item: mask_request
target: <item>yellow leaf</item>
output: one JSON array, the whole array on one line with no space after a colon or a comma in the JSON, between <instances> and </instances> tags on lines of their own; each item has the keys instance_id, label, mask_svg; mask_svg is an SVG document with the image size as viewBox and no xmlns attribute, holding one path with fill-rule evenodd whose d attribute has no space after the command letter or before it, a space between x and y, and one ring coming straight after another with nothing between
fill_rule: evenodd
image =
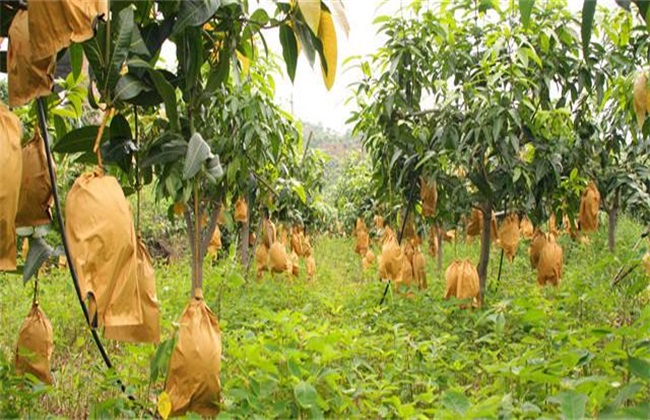
<instances>
[{"instance_id":1,"label":"yellow leaf","mask_svg":"<svg viewBox=\"0 0 650 420\"><path fill-rule=\"evenodd\" d=\"M172 406L170 398L167 392L163 391L159 396L157 406L158 412L163 419L166 420L171 412Z\"/></svg>"},{"instance_id":2,"label":"yellow leaf","mask_svg":"<svg viewBox=\"0 0 650 420\"><path fill-rule=\"evenodd\" d=\"M315 34L319 34L319 25L321 21L321 0L298 0L298 5L306 23Z\"/></svg>"},{"instance_id":3,"label":"yellow leaf","mask_svg":"<svg viewBox=\"0 0 650 420\"><path fill-rule=\"evenodd\" d=\"M242 69L242 74L244 75L248 75L250 67L250 59L238 51L236 51L236 55L241 65Z\"/></svg>"},{"instance_id":4,"label":"yellow leaf","mask_svg":"<svg viewBox=\"0 0 650 420\"><path fill-rule=\"evenodd\" d=\"M326 66L321 63L325 85L328 90L330 90L334 83L337 69L337 38L331 14L324 10L321 14L318 36L323 45L323 54L326 62Z\"/></svg>"},{"instance_id":5,"label":"yellow leaf","mask_svg":"<svg viewBox=\"0 0 650 420\"><path fill-rule=\"evenodd\" d=\"M637 118L637 122L640 129L642 129L646 114L646 108L647 94L646 89L647 79L646 75L644 71L640 71L637 75L634 82L633 91L633 100L634 110Z\"/></svg>"}]
</instances>

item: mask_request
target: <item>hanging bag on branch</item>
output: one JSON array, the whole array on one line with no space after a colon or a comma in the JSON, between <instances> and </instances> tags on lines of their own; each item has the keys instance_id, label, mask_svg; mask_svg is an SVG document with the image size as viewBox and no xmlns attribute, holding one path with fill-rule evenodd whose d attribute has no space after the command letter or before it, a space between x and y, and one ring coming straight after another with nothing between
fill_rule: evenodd
<instances>
[{"instance_id":1,"label":"hanging bag on branch","mask_svg":"<svg viewBox=\"0 0 650 420\"><path fill-rule=\"evenodd\" d=\"M387 228L384 234L382 249L382 251L378 261L380 276L383 280L388 279L394 282L400 282L402 278L402 268L404 257L402 250L397 241L391 228Z\"/></svg>"},{"instance_id":2,"label":"hanging bag on branch","mask_svg":"<svg viewBox=\"0 0 650 420\"><path fill-rule=\"evenodd\" d=\"M269 265L269 248L264 244L260 244L256 249L255 253L255 257L257 272L257 278L259 279L262 275L263 271L268 271Z\"/></svg>"},{"instance_id":3,"label":"hanging bag on branch","mask_svg":"<svg viewBox=\"0 0 650 420\"><path fill-rule=\"evenodd\" d=\"M369 248L370 239L367 230L357 230L357 238L355 246L355 253L364 256L367 252Z\"/></svg>"},{"instance_id":4,"label":"hanging bag on branch","mask_svg":"<svg viewBox=\"0 0 650 420\"><path fill-rule=\"evenodd\" d=\"M264 219L262 231L262 243L266 246L267 250L269 249L276 240L276 228L273 222L268 219Z\"/></svg>"},{"instance_id":5,"label":"hanging bag on branch","mask_svg":"<svg viewBox=\"0 0 650 420\"><path fill-rule=\"evenodd\" d=\"M592 180L588 185L583 194L581 200L579 213L580 229L584 232L594 232L598 230L598 212L599 210L601 197L595 183Z\"/></svg>"},{"instance_id":6,"label":"hanging bag on branch","mask_svg":"<svg viewBox=\"0 0 650 420\"><path fill-rule=\"evenodd\" d=\"M419 289L422 290L426 289L428 286L426 277L425 260L424 256L419 246L415 246L414 250L413 261L412 265L414 277Z\"/></svg>"},{"instance_id":7,"label":"hanging bag on branch","mask_svg":"<svg viewBox=\"0 0 650 420\"><path fill-rule=\"evenodd\" d=\"M520 238L519 225L519 220L517 214L510 214L505 217L499 229L498 234L501 246L508 260L512 262L517 252Z\"/></svg>"},{"instance_id":8,"label":"hanging bag on branch","mask_svg":"<svg viewBox=\"0 0 650 420\"><path fill-rule=\"evenodd\" d=\"M117 180L96 171L80 175L67 195L65 211L66 221L65 228L74 265L78 274L82 295L90 301L90 307L96 307L96 314L91 313L91 320L96 317L96 326L116 326L139 325L143 324L143 314L138 282L136 249L137 245L133 221L129 205Z\"/></svg>"},{"instance_id":9,"label":"hanging bag on branch","mask_svg":"<svg viewBox=\"0 0 650 420\"><path fill-rule=\"evenodd\" d=\"M26 373L30 373L46 384L52 384L53 380L50 369L50 363L53 351L53 340L52 327L50 321L35 302L33 305L20 330L16 350L15 365L17 374L21 375Z\"/></svg>"},{"instance_id":10,"label":"hanging bag on branch","mask_svg":"<svg viewBox=\"0 0 650 420\"><path fill-rule=\"evenodd\" d=\"M534 228L532 223L529 218L525 214L521 220L519 227L521 235L524 239L529 240L533 238L534 232Z\"/></svg>"},{"instance_id":11,"label":"hanging bag on branch","mask_svg":"<svg viewBox=\"0 0 650 420\"><path fill-rule=\"evenodd\" d=\"M420 195L422 207L422 214L426 217L432 217L435 215L437 203L437 185L435 181L428 180L421 176L420 181L421 188Z\"/></svg>"},{"instance_id":12,"label":"hanging bag on branch","mask_svg":"<svg viewBox=\"0 0 650 420\"><path fill-rule=\"evenodd\" d=\"M221 387L219 378L221 362L222 345L219 324L216 317L205 303L199 288L196 292L196 298L192 299L180 317L177 341L170 359L165 389L170 398L172 407L171 416L181 416L191 411L203 416L217 416L219 409Z\"/></svg>"},{"instance_id":13,"label":"hanging bag on branch","mask_svg":"<svg viewBox=\"0 0 650 420\"><path fill-rule=\"evenodd\" d=\"M445 299L447 300L451 297L455 297L459 299L472 299L472 304L476 306L480 288L478 272L475 266L468 260L457 260L452 262L445 272L446 287L445 288Z\"/></svg>"},{"instance_id":14,"label":"hanging bag on branch","mask_svg":"<svg viewBox=\"0 0 650 420\"><path fill-rule=\"evenodd\" d=\"M22 227L39 226L51 223L51 207L53 203L52 189L47 166L47 159L42 138L37 130L33 139L22 150L23 169L19 203L18 210L16 217L16 227Z\"/></svg>"},{"instance_id":15,"label":"hanging bag on branch","mask_svg":"<svg viewBox=\"0 0 650 420\"><path fill-rule=\"evenodd\" d=\"M269 250L269 255L270 269L275 273L281 273L289 271L291 268L291 264L289 260L289 256L286 249L285 245L279 241L274 242Z\"/></svg>"},{"instance_id":16,"label":"hanging bag on branch","mask_svg":"<svg viewBox=\"0 0 650 420\"><path fill-rule=\"evenodd\" d=\"M248 221L248 207L245 199L240 197L237 201L235 205L235 209L234 216L236 222L245 223Z\"/></svg>"},{"instance_id":17,"label":"hanging bag on branch","mask_svg":"<svg viewBox=\"0 0 650 420\"><path fill-rule=\"evenodd\" d=\"M529 250L529 253L531 268L536 269L540 258L541 252L547 242L547 237L542 230L536 227L534 234Z\"/></svg>"},{"instance_id":18,"label":"hanging bag on branch","mask_svg":"<svg viewBox=\"0 0 650 420\"><path fill-rule=\"evenodd\" d=\"M150 343L159 343L160 339L160 317L159 304L157 299L155 281L155 273L150 254L142 240L138 238L137 259L137 267L139 299L142 305L143 323L139 325L117 326L119 327L107 326L104 331L104 336L109 339L129 342Z\"/></svg>"},{"instance_id":19,"label":"hanging bag on branch","mask_svg":"<svg viewBox=\"0 0 650 420\"><path fill-rule=\"evenodd\" d=\"M31 31L29 22L33 17L32 4L30 0L29 12L22 10L18 11L12 22L9 32L8 70L9 104L14 107L25 105L35 98L47 96L51 93L53 85L53 75L56 65L56 52L38 57L34 53L32 39L39 35L34 32L42 31L43 27Z\"/></svg>"},{"instance_id":20,"label":"hanging bag on branch","mask_svg":"<svg viewBox=\"0 0 650 420\"><path fill-rule=\"evenodd\" d=\"M563 262L563 250L556 242L554 234L549 234L546 245L542 249L537 267L537 281L539 285L552 284L550 285L558 286L562 276Z\"/></svg>"},{"instance_id":21,"label":"hanging bag on branch","mask_svg":"<svg viewBox=\"0 0 650 420\"><path fill-rule=\"evenodd\" d=\"M31 42L35 58L42 58L55 55L61 50L69 46L72 42L81 43L93 37L95 23L98 18L108 16L108 0L29 0L29 7L30 16L29 23L29 30L32 35Z\"/></svg>"},{"instance_id":22,"label":"hanging bag on branch","mask_svg":"<svg viewBox=\"0 0 650 420\"><path fill-rule=\"evenodd\" d=\"M21 176L23 167L21 145L22 128L19 119L0 102L0 270L12 271L16 269L16 238L15 221L19 202L21 183Z\"/></svg>"},{"instance_id":23,"label":"hanging bag on branch","mask_svg":"<svg viewBox=\"0 0 650 420\"><path fill-rule=\"evenodd\" d=\"M217 223L214 231L207 249L207 254L215 258L216 258L218 251L222 248L221 231Z\"/></svg>"}]
</instances>

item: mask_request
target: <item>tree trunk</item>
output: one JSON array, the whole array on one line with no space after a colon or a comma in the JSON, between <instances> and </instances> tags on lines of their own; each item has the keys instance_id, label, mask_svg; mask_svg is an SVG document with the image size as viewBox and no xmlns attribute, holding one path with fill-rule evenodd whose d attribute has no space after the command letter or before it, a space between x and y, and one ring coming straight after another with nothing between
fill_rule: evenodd
<instances>
[{"instance_id":1,"label":"tree trunk","mask_svg":"<svg viewBox=\"0 0 650 420\"><path fill-rule=\"evenodd\" d=\"M443 268L443 238L444 234L442 229L438 228L437 231L438 250L437 254L438 264L438 271L442 272Z\"/></svg>"},{"instance_id":2,"label":"tree trunk","mask_svg":"<svg viewBox=\"0 0 650 420\"><path fill-rule=\"evenodd\" d=\"M488 200L483 207L483 229L481 237L481 247L480 258L478 268L478 272L480 284L480 291L479 302L483 305L486 288L489 258L490 257L491 227L492 201Z\"/></svg>"},{"instance_id":3,"label":"tree trunk","mask_svg":"<svg viewBox=\"0 0 650 420\"><path fill-rule=\"evenodd\" d=\"M612 204L608 210L609 221L608 234L608 247L610 252L614 254L615 248L615 235L616 225L619 207L620 193L620 189L617 189L614 196Z\"/></svg>"}]
</instances>

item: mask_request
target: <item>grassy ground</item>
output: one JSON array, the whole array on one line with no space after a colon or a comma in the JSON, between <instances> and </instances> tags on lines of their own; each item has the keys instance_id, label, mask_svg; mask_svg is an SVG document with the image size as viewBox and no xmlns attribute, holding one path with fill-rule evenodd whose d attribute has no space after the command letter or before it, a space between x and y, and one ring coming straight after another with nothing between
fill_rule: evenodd
<instances>
[{"instance_id":1,"label":"grassy ground","mask_svg":"<svg viewBox=\"0 0 650 420\"><path fill-rule=\"evenodd\" d=\"M206 269L204 296L221 321L224 351L222 364L223 416L242 417L464 417L615 416L647 418L650 411L650 317L646 273L638 268L615 289L609 285L620 264L637 254L630 251L642 228L623 219L617 232L618 244L616 255L607 253L604 225L589 245L573 244L566 236L560 239L565 255L564 279L558 289L537 287L527 259L527 244L521 244L514 264L505 262L500 283L496 283L500 251L493 249L489 270L489 287L486 306L480 310L460 310L457 303L443 301L444 273L438 272L432 259L427 258L429 289L411 298L390 294L386 304L378 306L384 285L377 281L375 272L365 273L349 239L322 238L316 242L317 280L308 283L305 279L270 278L246 283L235 264L227 259ZM52 364L57 384L51 387L32 385L13 377L10 368L16 337L31 302L32 285L23 286L20 277L0 274L0 417L53 415L78 418L90 415L144 415L155 410L156 395L163 389L163 378L151 382L150 365L156 349L153 345L105 344L117 367L116 372L105 371L85 326L67 272L55 270L41 278L41 306L53 323L55 350ZM162 307L163 339L173 336L174 324L188 300L190 272L184 264L157 267L157 288ZM445 267L455 257L478 260L479 244L444 244ZM116 388L117 375L127 384L139 403L129 402Z\"/></svg>"}]
</instances>

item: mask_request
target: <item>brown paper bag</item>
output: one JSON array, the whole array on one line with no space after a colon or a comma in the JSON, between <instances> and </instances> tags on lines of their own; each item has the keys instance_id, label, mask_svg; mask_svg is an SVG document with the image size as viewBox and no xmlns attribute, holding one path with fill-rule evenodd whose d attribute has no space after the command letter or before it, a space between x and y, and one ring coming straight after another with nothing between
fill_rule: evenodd
<instances>
[{"instance_id":1,"label":"brown paper bag","mask_svg":"<svg viewBox=\"0 0 650 420\"><path fill-rule=\"evenodd\" d=\"M435 181L428 180L423 177L420 177L420 181L421 187L420 195L422 207L422 214L426 217L433 217L435 214L437 203L437 186Z\"/></svg>"},{"instance_id":2,"label":"brown paper bag","mask_svg":"<svg viewBox=\"0 0 650 420\"><path fill-rule=\"evenodd\" d=\"M259 245L256 249L255 256L257 272L257 279L261 278L263 272L268 271L269 267L269 250L264 243Z\"/></svg>"},{"instance_id":3,"label":"brown paper bag","mask_svg":"<svg viewBox=\"0 0 650 420\"><path fill-rule=\"evenodd\" d=\"M375 215L373 221L374 219L375 228L379 230L383 229L384 227L384 219L383 217L379 215Z\"/></svg>"},{"instance_id":4,"label":"brown paper bag","mask_svg":"<svg viewBox=\"0 0 650 420\"><path fill-rule=\"evenodd\" d=\"M534 234L529 250L529 254L531 266L533 269L537 268L538 263L540 258L541 252L547 242L547 237L542 230L536 227Z\"/></svg>"},{"instance_id":5,"label":"brown paper bag","mask_svg":"<svg viewBox=\"0 0 650 420\"><path fill-rule=\"evenodd\" d=\"M32 17L30 4L30 14L23 10L18 11L13 20L9 31L8 68L9 102L11 106L22 106L34 99L43 96L47 96L51 93L53 85L53 75L56 63L56 55L52 54L38 58L34 55L30 38L37 36L29 28L29 21Z\"/></svg>"},{"instance_id":6,"label":"brown paper bag","mask_svg":"<svg viewBox=\"0 0 650 420\"><path fill-rule=\"evenodd\" d=\"M34 138L22 150L23 167L21 187L18 211L16 218L16 227L38 226L51 223L51 207L53 203L52 189L47 164L47 160L44 143L38 131L36 131Z\"/></svg>"},{"instance_id":7,"label":"brown paper bag","mask_svg":"<svg viewBox=\"0 0 650 420\"><path fill-rule=\"evenodd\" d=\"M547 243L542 249L537 267L537 280L539 285L551 284L558 287L562 275L563 261L563 249L556 243L554 235L550 234Z\"/></svg>"},{"instance_id":8,"label":"brown paper bag","mask_svg":"<svg viewBox=\"0 0 650 420\"><path fill-rule=\"evenodd\" d=\"M517 252L520 238L519 225L519 220L516 214L510 213L512 214L507 215L501 224L498 231L498 235L500 239L500 244L508 260L512 262Z\"/></svg>"},{"instance_id":9,"label":"brown paper bag","mask_svg":"<svg viewBox=\"0 0 650 420\"><path fill-rule=\"evenodd\" d=\"M31 309L20 330L16 350L15 365L17 374L21 375L25 373L30 373L46 384L52 384L53 380L50 369L50 363L53 351L53 336L51 324L49 320L39 307L38 304L34 304Z\"/></svg>"},{"instance_id":10,"label":"brown paper bag","mask_svg":"<svg viewBox=\"0 0 650 420\"><path fill-rule=\"evenodd\" d=\"M387 228L384 234L384 238L381 255L378 260L379 265L380 277L383 279L389 279L395 282L401 281L402 277L402 267L404 256L401 248L398 244L393 232L390 228Z\"/></svg>"},{"instance_id":11,"label":"brown paper bag","mask_svg":"<svg viewBox=\"0 0 650 420\"><path fill-rule=\"evenodd\" d=\"M0 271L12 271L16 269L16 238L15 221L18 208L21 185L21 177L23 165L21 147L22 126L18 118L0 102Z\"/></svg>"},{"instance_id":12,"label":"brown paper bag","mask_svg":"<svg viewBox=\"0 0 650 420\"><path fill-rule=\"evenodd\" d=\"M113 327L107 326L104 331L104 336L109 339L129 342L150 343L159 343L160 339L160 317L159 304L157 300L155 281L155 273L148 250L142 240L138 240L137 259L137 269L140 298L142 305L143 318L144 322L139 325L133 325Z\"/></svg>"},{"instance_id":13,"label":"brown paper bag","mask_svg":"<svg viewBox=\"0 0 650 420\"><path fill-rule=\"evenodd\" d=\"M598 215L601 197L596 185L592 180L583 193L581 199L579 215L580 227L583 232L593 232L598 230Z\"/></svg>"},{"instance_id":14,"label":"brown paper bag","mask_svg":"<svg viewBox=\"0 0 650 420\"><path fill-rule=\"evenodd\" d=\"M30 18L29 23L29 30L32 35L31 42L35 58L42 58L56 55L60 51L74 42L80 43L86 41L94 36L93 22L102 15L106 17L108 13L108 7L107 0L30 0L29 5Z\"/></svg>"},{"instance_id":15,"label":"brown paper bag","mask_svg":"<svg viewBox=\"0 0 650 420\"><path fill-rule=\"evenodd\" d=\"M216 258L218 252L222 247L221 234L221 230L217 224L216 226L207 250L207 254L215 258Z\"/></svg>"},{"instance_id":16,"label":"brown paper bag","mask_svg":"<svg viewBox=\"0 0 650 420\"><path fill-rule=\"evenodd\" d=\"M67 196L65 209L66 223L65 227L75 268L78 274L82 295L95 301L97 309L97 326L114 326L141 325L144 321L137 272L138 264L136 254L137 242L130 207L117 180L110 176L105 176L98 172L91 172L80 176L75 182Z\"/></svg>"},{"instance_id":17,"label":"brown paper bag","mask_svg":"<svg viewBox=\"0 0 650 420\"><path fill-rule=\"evenodd\" d=\"M179 416L191 411L203 416L217 416L219 409L221 388L219 375L220 371L222 349L221 334L218 321L216 317L205 303L199 291L196 298L192 299L180 317L177 342L170 359L165 390L169 395L172 406L171 416Z\"/></svg>"},{"instance_id":18,"label":"brown paper bag","mask_svg":"<svg viewBox=\"0 0 650 420\"><path fill-rule=\"evenodd\" d=\"M519 227L521 235L524 239L529 240L533 238L534 232L534 228L532 223L529 218L528 218L525 214L521 221Z\"/></svg>"},{"instance_id":19,"label":"brown paper bag","mask_svg":"<svg viewBox=\"0 0 650 420\"><path fill-rule=\"evenodd\" d=\"M483 214L481 210L473 208L470 216L470 220L467 226L467 236L474 237L480 235L483 228Z\"/></svg>"},{"instance_id":20,"label":"brown paper bag","mask_svg":"<svg viewBox=\"0 0 650 420\"><path fill-rule=\"evenodd\" d=\"M245 223L248 221L248 207L245 199L240 197L237 201L235 205L235 209L234 218L236 222Z\"/></svg>"},{"instance_id":21,"label":"brown paper bag","mask_svg":"<svg viewBox=\"0 0 650 420\"><path fill-rule=\"evenodd\" d=\"M416 284L420 290L425 290L428 286L426 277L425 258L420 248L421 247L415 247L414 251L413 260L413 272Z\"/></svg>"},{"instance_id":22,"label":"brown paper bag","mask_svg":"<svg viewBox=\"0 0 650 420\"><path fill-rule=\"evenodd\" d=\"M433 257L437 256L439 243L438 245L438 230L436 226L432 225L429 230L428 234L428 238L429 244L428 251L430 256Z\"/></svg>"},{"instance_id":23,"label":"brown paper bag","mask_svg":"<svg viewBox=\"0 0 650 420\"><path fill-rule=\"evenodd\" d=\"M457 260L452 262L445 272L446 285L445 292L445 300L453 296L459 299L472 299L474 303L478 297L480 289L478 272L475 266L468 260Z\"/></svg>"},{"instance_id":24,"label":"brown paper bag","mask_svg":"<svg viewBox=\"0 0 650 420\"><path fill-rule=\"evenodd\" d=\"M355 246L355 253L363 256L368 252L369 246L370 241L368 232L364 230L357 230L357 238Z\"/></svg>"},{"instance_id":25,"label":"brown paper bag","mask_svg":"<svg viewBox=\"0 0 650 420\"><path fill-rule=\"evenodd\" d=\"M275 273L282 273L286 272L292 268L286 248L281 242L277 241L269 248L269 253L270 269Z\"/></svg>"}]
</instances>

